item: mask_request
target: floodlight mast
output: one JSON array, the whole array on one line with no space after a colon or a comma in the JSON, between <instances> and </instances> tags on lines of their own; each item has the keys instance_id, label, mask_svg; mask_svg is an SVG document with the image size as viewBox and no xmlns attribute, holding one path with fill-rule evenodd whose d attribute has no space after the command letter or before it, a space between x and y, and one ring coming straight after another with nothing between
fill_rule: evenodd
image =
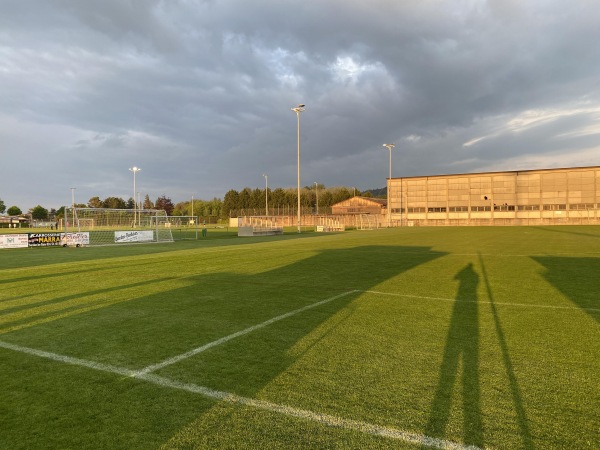
<instances>
[{"instance_id":1,"label":"floodlight mast","mask_svg":"<svg viewBox=\"0 0 600 450\"><path fill-rule=\"evenodd\" d=\"M141 169L135 166L131 168L129 168L129 171L133 172L133 190L134 210L134 221L133 226L135 229L137 219L136 214L137 210L136 199L136 173L142 170Z\"/></svg>"},{"instance_id":2,"label":"floodlight mast","mask_svg":"<svg viewBox=\"0 0 600 450\"><path fill-rule=\"evenodd\" d=\"M390 190L392 174L392 149L396 146L393 144L383 144L383 147L386 147L389 151L389 176L387 186L387 216L388 228L391 224L391 215L390 194Z\"/></svg>"},{"instance_id":3,"label":"floodlight mast","mask_svg":"<svg viewBox=\"0 0 600 450\"><path fill-rule=\"evenodd\" d=\"M261 175L265 178L265 214L268 218L269 215L268 208L268 175L264 174Z\"/></svg>"},{"instance_id":4,"label":"floodlight mast","mask_svg":"<svg viewBox=\"0 0 600 450\"><path fill-rule=\"evenodd\" d=\"M301 214L300 209L301 205L300 198L300 113L305 111L305 104L300 104L296 107L290 109L297 114L297 209L297 219L298 233L301 233Z\"/></svg>"}]
</instances>

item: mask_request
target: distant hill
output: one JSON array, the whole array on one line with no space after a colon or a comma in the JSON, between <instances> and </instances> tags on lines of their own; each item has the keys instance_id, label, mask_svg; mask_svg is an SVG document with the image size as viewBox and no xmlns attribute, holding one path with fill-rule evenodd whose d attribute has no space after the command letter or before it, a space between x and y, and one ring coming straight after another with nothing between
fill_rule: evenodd
<instances>
[{"instance_id":1,"label":"distant hill","mask_svg":"<svg viewBox=\"0 0 600 450\"><path fill-rule=\"evenodd\" d=\"M362 192L363 195L367 192L371 193L372 196L376 198L387 198L387 189L385 186L384 188L380 188L370 189L363 191Z\"/></svg>"}]
</instances>

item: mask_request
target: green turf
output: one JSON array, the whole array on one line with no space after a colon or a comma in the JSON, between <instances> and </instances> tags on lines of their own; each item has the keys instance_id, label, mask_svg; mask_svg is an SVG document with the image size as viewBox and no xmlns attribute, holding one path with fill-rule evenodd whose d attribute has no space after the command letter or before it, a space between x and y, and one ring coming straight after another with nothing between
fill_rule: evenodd
<instances>
[{"instance_id":1,"label":"green turf","mask_svg":"<svg viewBox=\"0 0 600 450\"><path fill-rule=\"evenodd\" d=\"M206 238L175 243L87 248L46 248L0 250L0 449L299 448L427 448L401 439L377 435L374 426L464 445L499 449L598 448L600 395L600 227L411 228L329 234L291 232L278 237L237 238L232 231L211 230ZM280 316L328 300L155 370L149 378L128 376L125 371L137 371ZM8 344L105 365L94 368L17 351ZM233 395L227 402L194 391L204 387Z\"/></svg>"}]
</instances>

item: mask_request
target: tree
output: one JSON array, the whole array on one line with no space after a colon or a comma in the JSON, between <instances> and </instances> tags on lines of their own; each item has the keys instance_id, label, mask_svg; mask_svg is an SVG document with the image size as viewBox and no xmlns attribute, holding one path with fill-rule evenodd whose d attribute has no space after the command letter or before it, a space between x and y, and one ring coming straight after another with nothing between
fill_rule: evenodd
<instances>
[{"instance_id":1,"label":"tree","mask_svg":"<svg viewBox=\"0 0 600 450\"><path fill-rule=\"evenodd\" d=\"M126 208L129 209L137 209L136 206L135 201L131 196L126 202Z\"/></svg>"},{"instance_id":2,"label":"tree","mask_svg":"<svg viewBox=\"0 0 600 450\"><path fill-rule=\"evenodd\" d=\"M230 217L231 213L239 209L239 195L238 191L232 189L225 194L221 211L221 217L226 218Z\"/></svg>"},{"instance_id":3,"label":"tree","mask_svg":"<svg viewBox=\"0 0 600 450\"><path fill-rule=\"evenodd\" d=\"M8 208L7 213L10 216L17 216L22 214L22 210L16 206L12 206Z\"/></svg>"},{"instance_id":4,"label":"tree","mask_svg":"<svg viewBox=\"0 0 600 450\"><path fill-rule=\"evenodd\" d=\"M37 220L47 220L49 215L48 210L39 205L38 205L30 210L32 218L32 219Z\"/></svg>"},{"instance_id":5,"label":"tree","mask_svg":"<svg viewBox=\"0 0 600 450\"><path fill-rule=\"evenodd\" d=\"M154 205L150 199L148 194L146 194L143 204L143 209L154 209Z\"/></svg>"},{"instance_id":6,"label":"tree","mask_svg":"<svg viewBox=\"0 0 600 450\"><path fill-rule=\"evenodd\" d=\"M6 208L5 204L1 198L0 201L0 214L3 214L5 212Z\"/></svg>"},{"instance_id":7,"label":"tree","mask_svg":"<svg viewBox=\"0 0 600 450\"><path fill-rule=\"evenodd\" d=\"M107 197L103 202L103 207L105 208L118 209L126 209L126 205L125 201L121 198L113 197Z\"/></svg>"},{"instance_id":8,"label":"tree","mask_svg":"<svg viewBox=\"0 0 600 450\"><path fill-rule=\"evenodd\" d=\"M155 209L161 210L165 210L165 211L168 216L172 215L172 213L174 209L174 205L171 200L171 199L167 197L164 194L160 197L158 197L155 203Z\"/></svg>"},{"instance_id":9,"label":"tree","mask_svg":"<svg viewBox=\"0 0 600 450\"><path fill-rule=\"evenodd\" d=\"M97 196L93 197L88 200L88 207L93 208L102 208L103 204L101 199Z\"/></svg>"}]
</instances>

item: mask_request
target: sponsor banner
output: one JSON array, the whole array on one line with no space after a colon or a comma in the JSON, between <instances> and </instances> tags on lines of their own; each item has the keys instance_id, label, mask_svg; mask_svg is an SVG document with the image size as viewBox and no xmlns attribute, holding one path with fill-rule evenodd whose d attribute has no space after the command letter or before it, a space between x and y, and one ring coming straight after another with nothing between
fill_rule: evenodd
<instances>
[{"instance_id":1,"label":"sponsor banner","mask_svg":"<svg viewBox=\"0 0 600 450\"><path fill-rule=\"evenodd\" d=\"M143 242L150 242L154 240L154 232L151 230L145 230L143 231L115 231L115 243L120 243Z\"/></svg>"},{"instance_id":2,"label":"sponsor banner","mask_svg":"<svg viewBox=\"0 0 600 450\"><path fill-rule=\"evenodd\" d=\"M9 234L5 235L0 235L0 248L24 248L28 247L29 240L28 239L28 234Z\"/></svg>"},{"instance_id":3,"label":"sponsor banner","mask_svg":"<svg viewBox=\"0 0 600 450\"><path fill-rule=\"evenodd\" d=\"M62 246L62 235L65 233L31 233L29 235L28 242L30 247L47 246Z\"/></svg>"},{"instance_id":4,"label":"sponsor banner","mask_svg":"<svg viewBox=\"0 0 600 450\"><path fill-rule=\"evenodd\" d=\"M76 246L89 245L90 241L89 232L75 232L73 233L66 233L62 234L62 243L71 246Z\"/></svg>"}]
</instances>

